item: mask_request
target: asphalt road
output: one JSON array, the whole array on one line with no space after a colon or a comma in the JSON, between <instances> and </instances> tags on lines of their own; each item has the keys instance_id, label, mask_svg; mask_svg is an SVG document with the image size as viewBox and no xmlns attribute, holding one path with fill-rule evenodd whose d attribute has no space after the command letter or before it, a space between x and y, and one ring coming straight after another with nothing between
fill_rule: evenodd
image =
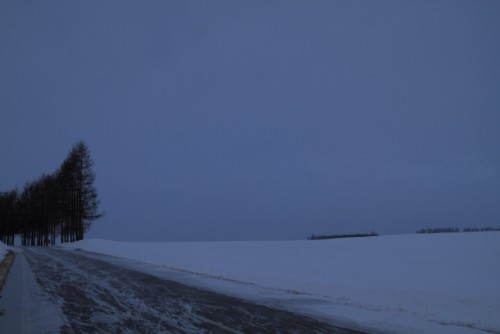
<instances>
[{"instance_id":1,"label":"asphalt road","mask_svg":"<svg viewBox=\"0 0 500 334\"><path fill-rule=\"evenodd\" d=\"M129 269L100 259L94 255L90 256L83 252L62 250L53 248L34 247L25 249L17 255L16 260L21 256L26 260L43 294L55 305L59 307L63 323L59 329L59 333L348 333L352 334L361 332L337 327L312 318L277 309L251 303L235 298L195 288L148 274Z\"/></svg>"}]
</instances>

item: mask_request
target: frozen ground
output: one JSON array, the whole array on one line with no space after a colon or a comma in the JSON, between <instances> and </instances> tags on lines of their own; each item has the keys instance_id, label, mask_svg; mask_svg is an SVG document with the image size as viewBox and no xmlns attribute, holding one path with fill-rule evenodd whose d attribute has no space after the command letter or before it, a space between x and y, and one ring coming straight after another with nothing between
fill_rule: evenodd
<instances>
[{"instance_id":1,"label":"frozen ground","mask_svg":"<svg viewBox=\"0 0 500 334\"><path fill-rule=\"evenodd\" d=\"M500 263L498 259L500 252L500 232L419 235L404 235L317 241L159 243L116 242L103 240L88 240L63 246L68 249L80 249L134 260L144 264L151 264L151 270L166 273L176 279L205 288L323 318L336 323L356 323L363 328L371 328L380 332L417 333L500 333Z\"/></svg>"}]
</instances>

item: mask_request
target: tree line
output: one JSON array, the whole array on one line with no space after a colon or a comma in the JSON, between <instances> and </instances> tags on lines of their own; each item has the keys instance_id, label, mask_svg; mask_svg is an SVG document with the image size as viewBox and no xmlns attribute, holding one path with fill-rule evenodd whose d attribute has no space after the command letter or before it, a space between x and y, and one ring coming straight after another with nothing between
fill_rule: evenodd
<instances>
[{"instance_id":1,"label":"tree line","mask_svg":"<svg viewBox=\"0 0 500 334\"><path fill-rule=\"evenodd\" d=\"M417 234L439 233L448 233L469 232L483 232L500 231L500 227L468 227L461 229L454 227L440 227L438 228L423 228L416 231Z\"/></svg>"},{"instance_id":2,"label":"tree line","mask_svg":"<svg viewBox=\"0 0 500 334\"><path fill-rule=\"evenodd\" d=\"M92 168L93 164L87 145L83 142L78 142L73 146L65 160L54 173L40 176L37 180L25 184L22 192L16 189L0 193L0 241L13 246L16 234L21 236L22 245L54 245L59 237L61 243L83 240L85 232L90 228L92 222L102 216L98 211L99 202L96 189L94 185L95 175Z\"/></svg>"},{"instance_id":3,"label":"tree line","mask_svg":"<svg viewBox=\"0 0 500 334\"><path fill-rule=\"evenodd\" d=\"M369 237L378 236L378 234L377 233L372 231L373 232L367 233L346 234L321 235L314 235L314 234L308 237L307 240L316 240L335 239L346 238L365 237Z\"/></svg>"}]
</instances>

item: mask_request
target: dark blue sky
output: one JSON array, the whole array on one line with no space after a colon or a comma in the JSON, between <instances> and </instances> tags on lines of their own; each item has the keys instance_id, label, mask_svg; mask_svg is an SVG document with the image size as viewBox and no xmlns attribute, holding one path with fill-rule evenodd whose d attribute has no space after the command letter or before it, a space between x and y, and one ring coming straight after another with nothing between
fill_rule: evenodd
<instances>
[{"instance_id":1,"label":"dark blue sky","mask_svg":"<svg viewBox=\"0 0 500 334\"><path fill-rule=\"evenodd\" d=\"M376 231L380 233L413 233L417 228L433 226L500 226L500 2L491 0L392 1L40 1L1 0L0 6L0 190L10 189L55 170L78 139L88 142L95 163L96 183L105 217L95 222L88 236L124 240L201 240L302 239L313 233L340 233Z\"/></svg>"}]
</instances>

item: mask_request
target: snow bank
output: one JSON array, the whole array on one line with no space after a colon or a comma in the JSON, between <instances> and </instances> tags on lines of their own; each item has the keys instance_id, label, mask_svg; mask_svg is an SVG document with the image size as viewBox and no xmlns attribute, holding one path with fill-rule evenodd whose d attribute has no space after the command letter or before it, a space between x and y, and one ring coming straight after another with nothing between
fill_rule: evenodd
<instances>
[{"instance_id":1,"label":"snow bank","mask_svg":"<svg viewBox=\"0 0 500 334\"><path fill-rule=\"evenodd\" d=\"M314 241L148 243L117 242L101 240L87 240L64 246L117 256L205 275L232 284L236 281L279 291L288 296L312 298L323 302L297 308L331 319L353 321L370 327L409 332L477 332L484 330L500 334L500 264L498 260L500 253L500 232L468 233L388 236Z\"/></svg>"}]
</instances>

